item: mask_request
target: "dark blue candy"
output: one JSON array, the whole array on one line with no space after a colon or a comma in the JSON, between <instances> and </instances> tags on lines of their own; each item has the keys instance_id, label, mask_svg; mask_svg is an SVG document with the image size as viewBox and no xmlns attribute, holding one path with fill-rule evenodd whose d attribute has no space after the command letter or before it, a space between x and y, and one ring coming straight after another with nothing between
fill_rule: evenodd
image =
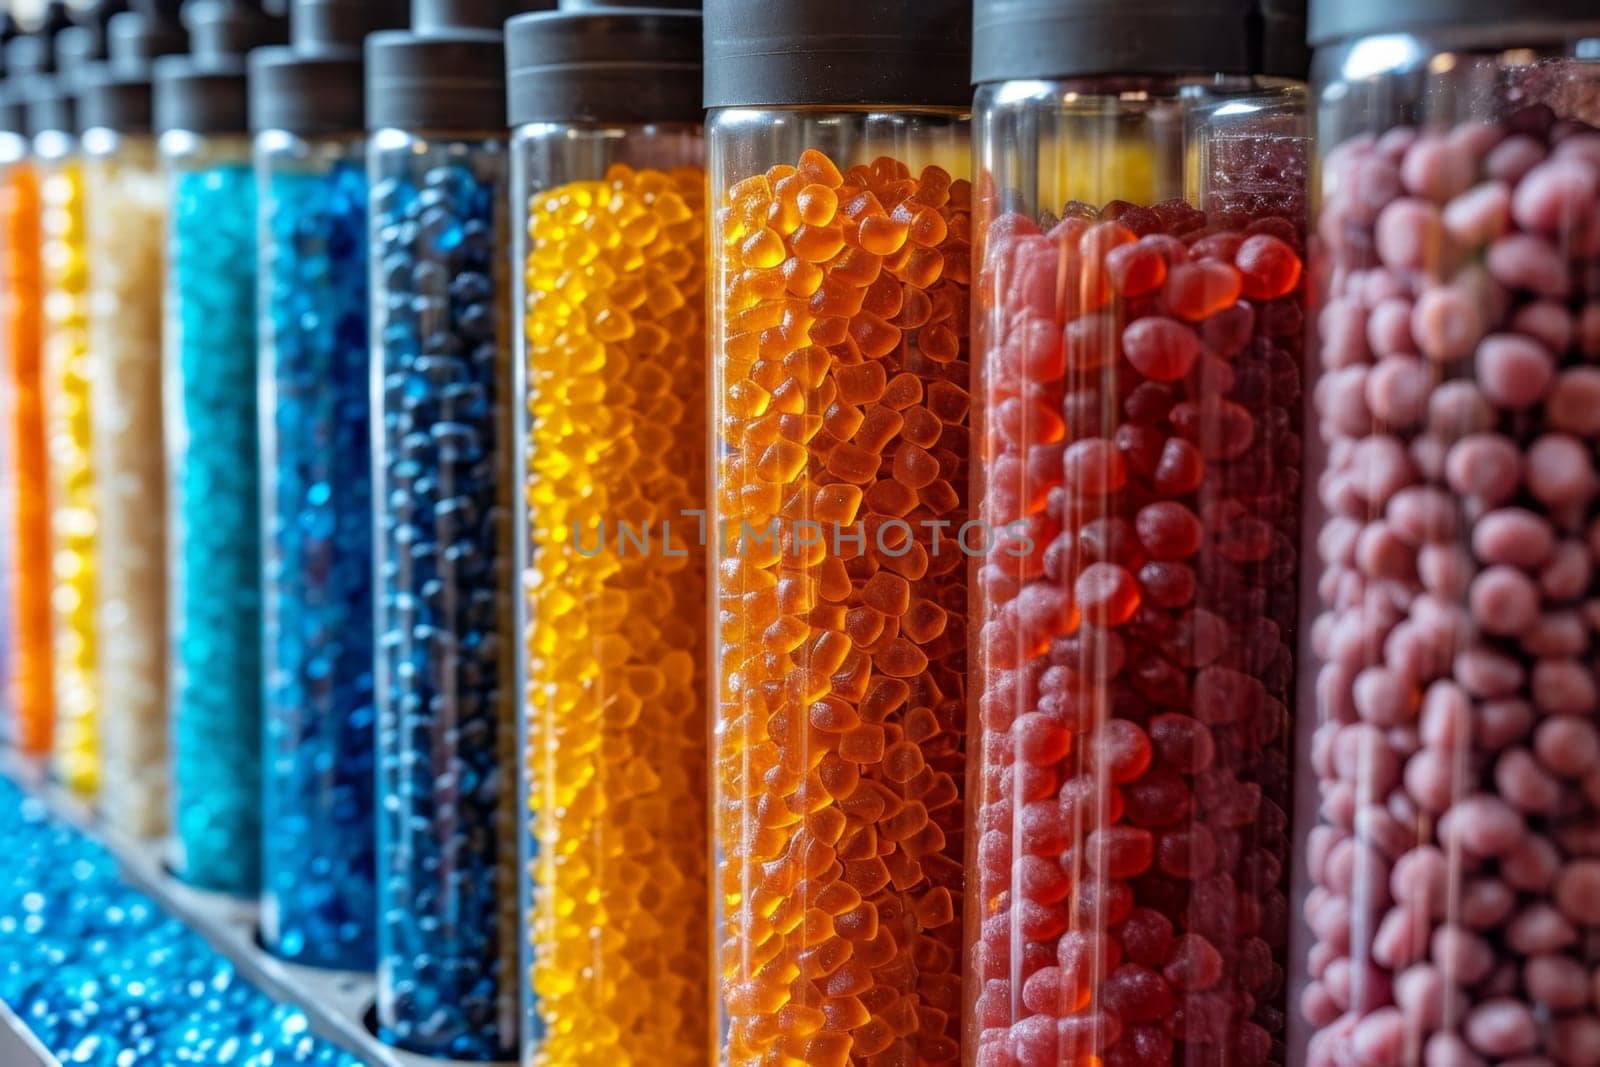
<instances>
[{"instance_id":1,"label":"dark blue candy","mask_svg":"<svg viewBox=\"0 0 1600 1067\"><path fill-rule=\"evenodd\" d=\"M263 249L264 400L271 399L263 455L264 498L265 702L262 938L269 949L293 961L332 968L369 969L375 964L374 810L373 565L368 328L367 189L364 159L348 158L317 167L297 161L271 175L263 192L268 245Z\"/></svg>"},{"instance_id":2,"label":"dark blue candy","mask_svg":"<svg viewBox=\"0 0 1600 1067\"><path fill-rule=\"evenodd\" d=\"M180 171L175 180L170 248L172 397L175 402L173 494L174 780L178 874L196 886L243 895L258 891L261 735L260 527L258 466L256 284L256 184L249 164L242 161Z\"/></svg>"},{"instance_id":3,"label":"dark blue candy","mask_svg":"<svg viewBox=\"0 0 1600 1067\"><path fill-rule=\"evenodd\" d=\"M462 151L376 152L372 226L377 283L373 306L382 359L376 381L379 448L379 792L380 1036L415 1051L477 1061L513 1055L518 986L512 751L514 686L511 673L510 424L505 320L496 299L493 245L504 192L502 147L489 144Z\"/></svg>"}]
</instances>

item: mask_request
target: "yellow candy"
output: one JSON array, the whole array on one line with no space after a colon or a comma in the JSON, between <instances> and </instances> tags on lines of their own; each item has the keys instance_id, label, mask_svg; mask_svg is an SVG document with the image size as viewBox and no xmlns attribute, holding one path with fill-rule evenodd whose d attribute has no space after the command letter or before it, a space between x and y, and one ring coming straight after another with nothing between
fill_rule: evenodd
<instances>
[{"instance_id":1,"label":"yellow candy","mask_svg":"<svg viewBox=\"0 0 1600 1067\"><path fill-rule=\"evenodd\" d=\"M91 374L87 329L87 270L83 208L83 177L80 164L71 159L44 164L41 186L41 254L44 301L44 386L50 494L53 586L52 599L56 708L53 760L56 774L68 788L90 796L98 789L100 761L97 721L95 548L97 531L90 411Z\"/></svg>"},{"instance_id":2,"label":"yellow candy","mask_svg":"<svg viewBox=\"0 0 1600 1067\"><path fill-rule=\"evenodd\" d=\"M538 851L530 866L530 978L545 1036L533 1044L531 1063L553 1067L702 1066L711 1046L704 993L711 978L707 921L705 586L699 530L682 512L705 507L703 171L664 172L616 167L601 181L571 183L533 196L525 270L528 413L526 501L531 542L527 573L527 760L530 830Z\"/></svg>"}]
</instances>

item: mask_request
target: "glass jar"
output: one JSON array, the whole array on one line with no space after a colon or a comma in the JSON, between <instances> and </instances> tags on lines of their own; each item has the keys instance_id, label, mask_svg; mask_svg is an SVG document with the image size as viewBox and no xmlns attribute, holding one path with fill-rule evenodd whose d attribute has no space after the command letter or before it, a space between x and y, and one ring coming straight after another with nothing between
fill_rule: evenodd
<instances>
[{"instance_id":1,"label":"glass jar","mask_svg":"<svg viewBox=\"0 0 1600 1067\"><path fill-rule=\"evenodd\" d=\"M1151 74L1107 72L1096 42L1133 13L1078 25L1075 38L1041 64L1038 45L1063 29L1044 20L1007 25L998 2L976 16L978 203L976 207L973 533L974 575L968 948L969 1031L977 1064L1283 1064L1293 669L1298 604L1302 292L1309 146L1304 83L1260 74L1243 18L1234 21L1238 50L1220 55L1231 25L1217 17L1215 42L1115 57Z\"/></svg>"},{"instance_id":2,"label":"glass jar","mask_svg":"<svg viewBox=\"0 0 1600 1067\"><path fill-rule=\"evenodd\" d=\"M75 135L59 129L46 129L33 138L33 157L39 173L43 391L49 472L52 631L56 722L53 737L52 769L60 782L74 792L93 796L99 781L98 698L95 633L97 513L91 439L90 394L93 375L90 368L86 317L88 276L85 244L82 159Z\"/></svg>"},{"instance_id":3,"label":"glass jar","mask_svg":"<svg viewBox=\"0 0 1600 1067\"><path fill-rule=\"evenodd\" d=\"M700 15L619 9L529 15L507 26L515 225L519 493L518 562L524 594L518 644L522 657L524 859L521 898L526 911L528 981L523 1061L527 1065L704 1062L710 1049L707 808L706 575L701 533L705 515L706 415L704 142L700 125ZM632 61L625 80L610 59Z\"/></svg>"},{"instance_id":4,"label":"glass jar","mask_svg":"<svg viewBox=\"0 0 1600 1067\"><path fill-rule=\"evenodd\" d=\"M959 1029L961 837L966 646L964 561L946 532L966 522L968 244L970 237L967 119L962 110L728 110L714 112L708 125L717 227L712 236L714 626L716 683L713 786L726 1064L756 1063L776 1049L783 1063L853 1063L900 1048L928 1063L955 1062ZM810 991L812 966L828 976L820 1002Z\"/></svg>"},{"instance_id":5,"label":"glass jar","mask_svg":"<svg viewBox=\"0 0 1600 1067\"><path fill-rule=\"evenodd\" d=\"M162 133L160 147L170 183L166 320L164 336L169 466L169 523L175 869L181 878L201 887L239 894L255 893L259 878L261 719L260 501L257 422L256 187L248 137L238 134L201 134L179 128Z\"/></svg>"},{"instance_id":6,"label":"glass jar","mask_svg":"<svg viewBox=\"0 0 1600 1067\"><path fill-rule=\"evenodd\" d=\"M168 190L152 134L95 127L84 133L84 229L90 270L86 320L88 344L94 366L91 401L97 518L97 642L100 692L115 695L101 709L99 729L102 754L99 812L120 831L145 838L163 835L169 823L166 481L162 428L162 295Z\"/></svg>"},{"instance_id":7,"label":"glass jar","mask_svg":"<svg viewBox=\"0 0 1600 1067\"><path fill-rule=\"evenodd\" d=\"M1413 12L1313 5L1321 194L1312 277L1317 281L1314 486L1307 585L1317 593L1304 678L1304 938L1297 954L1298 1021L1311 1065L1428 1063L1591 1063L1600 1060L1600 1020L1590 980L1600 962L1600 788L1593 598L1600 498L1594 451L1600 413L1600 134L1593 58L1600 18L1567 4L1521 4L1514 28L1500 4L1444 4L1448 23Z\"/></svg>"},{"instance_id":8,"label":"glass jar","mask_svg":"<svg viewBox=\"0 0 1600 1067\"><path fill-rule=\"evenodd\" d=\"M720 3L706 10L711 204L712 590L714 915L724 1064L954 1063L959 1059L966 637L965 561L947 533L966 522L970 204L967 60L969 4L827 5L788 11L770 26L740 3ZM777 61L761 60L769 31L785 42ZM820 92L814 69L834 72Z\"/></svg>"},{"instance_id":9,"label":"glass jar","mask_svg":"<svg viewBox=\"0 0 1600 1067\"><path fill-rule=\"evenodd\" d=\"M8 534L11 581L6 584L12 628L6 684L7 702L14 721L12 743L18 752L35 759L49 756L54 721L51 640L49 516L49 490L42 385L38 174L28 155L28 139L9 129L0 133L0 351L10 403L8 455L11 465L14 502Z\"/></svg>"},{"instance_id":10,"label":"glass jar","mask_svg":"<svg viewBox=\"0 0 1600 1067\"><path fill-rule=\"evenodd\" d=\"M374 963L374 762L371 442L368 328L369 284L365 139L359 135L308 138L275 128L255 135L255 153L261 199L259 326L261 344L264 745L262 938L272 951L290 960L355 970Z\"/></svg>"},{"instance_id":11,"label":"glass jar","mask_svg":"<svg viewBox=\"0 0 1600 1067\"><path fill-rule=\"evenodd\" d=\"M374 132L369 151L373 284L377 657L380 1030L387 1039L413 1050L484 1060L515 1054L516 928L513 748L514 698L511 582L509 340L506 312L506 142L499 133L435 136L390 128Z\"/></svg>"}]
</instances>

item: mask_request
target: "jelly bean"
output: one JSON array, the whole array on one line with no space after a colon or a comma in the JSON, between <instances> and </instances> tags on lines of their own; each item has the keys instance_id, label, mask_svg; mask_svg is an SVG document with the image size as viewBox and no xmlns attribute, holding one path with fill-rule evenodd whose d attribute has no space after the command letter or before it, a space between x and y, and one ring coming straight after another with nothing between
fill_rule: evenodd
<instances>
[{"instance_id":1,"label":"jelly bean","mask_svg":"<svg viewBox=\"0 0 1600 1067\"><path fill-rule=\"evenodd\" d=\"M166 511L167 485L163 435L162 362L163 329L161 289L151 281L163 274L168 191L151 143L129 140L113 154L89 156L85 162L85 228L90 264L87 328L90 354L96 370L92 386L93 463L96 474L97 530L97 618L99 691L116 697L102 704L99 723L102 764L98 807L102 817L125 834L156 838L169 830L170 789Z\"/></svg>"},{"instance_id":2,"label":"jelly bean","mask_svg":"<svg viewBox=\"0 0 1600 1067\"><path fill-rule=\"evenodd\" d=\"M1296 563L1293 507L1279 504L1298 482L1298 373L1293 355L1298 329L1275 306L1301 303L1300 227L1284 216L1262 229L1245 213L1213 222L1180 201L1149 209L1118 200L1093 217L1085 207L1050 232L1080 232L1077 246L1047 261L1045 246L1026 245L1031 268L1082 299L1056 301L1053 292L999 288L977 320L985 368L975 402L988 421L981 513L991 522L1050 520L1052 535L1039 570L1015 569L1016 583L979 584L978 707L992 709L1005 677L1038 662L1037 695L1010 700L1009 715L981 716L978 819L992 828L969 891L989 936L1056 946L1059 970L1046 965L1025 981L1021 1001L983 1000L980 1051L1004 1041L1021 1062L1133 1065L1203 1058L1265 1064L1285 1023L1277 998L1284 968L1257 930L1285 943L1287 712ZM1004 212L992 224L978 273L996 279L1027 240L1029 218ZM1362 503L1409 485L1411 461L1398 443L1373 460ZM1019 360L1013 346L1031 341L1047 316L1065 338L1066 365ZM1406 688L1396 681L1396 723L1415 713ZM1410 420L1425 417L1428 379L1424 373ZM1015 416L1020 399L1057 417ZM1034 873L1054 859L1066 884ZM1030 480L1024 492L1011 491L1012 471ZM1278 157L1287 177L1304 165ZM1409 352L1409 308L1399 317ZM1032 896L1014 896L1021 875ZM1077 946L1092 938L1093 961Z\"/></svg>"},{"instance_id":3,"label":"jelly bean","mask_svg":"<svg viewBox=\"0 0 1600 1067\"><path fill-rule=\"evenodd\" d=\"M503 247L504 147L498 142L406 142L401 146L372 145L369 152L374 358L374 499L377 504L376 548L377 898L380 1038L401 1048L460 1059L508 1059L517 1040L516 920L514 802L510 481L508 333L495 271Z\"/></svg>"},{"instance_id":4,"label":"jelly bean","mask_svg":"<svg viewBox=\"0 0 1600 1067\"><path fill-rule=\"evenodd\" d=\"M220 161L178 165L174 178L168 237L169 289L165 338L173 449L169 491L172 599L174 830L179 846L175 868L182 878L198 886L239 894L255 893L259 882L261 728L260 546L256 350L256 184L248 162Z\"/></svg>"},{"instance_id":5,"label":"jelly bean","mask_svg":"<svg viewBox=\"0 0 1600 1067\"><path fill-rule=\"evenodd\" d=\"M375 931L373 755L372 514L366 179L358 142L344 156L312 165L268 159L261 206L265 222L261 314L263 378L269 385L272 408L262 439L264 650L263 830L263 941L272 952L297 962L352 971L372 967Z\"/></svg>"},{"instance_id":6,"label":"jelly bean","mask_svg":"<svg viewBox=\"0 0 1600 1067\"><path fill-rule=\"evenodd\" d=\"M987 555L997 574L1037 571L1055 531L1040 523L964 535L969 372L966 322L971 186L934 165L917 172L890 158L845 167L809 148L793 162L741 180L716 207L712 277L721 279L712 389L719 418L713 485L718 522L716 719L712 773L716 832L724 1057L735 1063L799 1064L820 1041L837 1063L959 1061L966 565L970 555ZM1086 329L1066 336L1049 311L1060 300L1053 258L1070 236L1034 234L1009 263L1033 304L1005 358L1048 371L1114 359L1117 335ZM1072 746L1066 724L1031 708L994 707L1026 735L1004 785L1023 799L1053 787L1053 774L1037 764ZM1059 931L1068 914L1059 868L1043 857L1057 842L1057 806L1033 807L1024 800L1025 843L1056 876L1030 872L1029 924ZM1025 599L985 640L1045 646L1073 617L1068 598ZM797 263L815 264L822 277L804 303L739 279L798 273ZM1061 417L1019 398L990 430L999 439ZM1065 995L1048 974L1042 944L1021 996L1045 1004ZM793 176L805 182L795 195L800 227L787 234L766 227ZM836 934L820 1010L810 966L830 933ZM1108 440L1105 454L1083 457L1085 478L1100 477L1121 459ZM784 417L817 426L816 433L785 434ZM802 518L823 526L814 540L788 524ZM860 1010L828 1009L827 999L859 998ZM1122 243L1117 232L1071 238ZM1041 1045L1059 1040L1053 1025L1036 1036Z\"/></svg>"},{"instance_id":7,"label":"jelly bean","mask_svg":"<svg viewBox=\"0 0 1600 1067\"><path fill-rule=\"evenodd\" d=\"M1339 231L1322 264L1331 307L1367 306L1374 353L1401 342L1386 302L1411 300L1409 339L1442 373L1405 377L1337 336L1321 338L1323 364L1365 373L1367 423L1355 417L1329 374L1314 399L1329 458L1317 492L1338 523L1322 527L1321 615L1313 625L1328 660L1317 681L1321 742L1310 761L1321 805L1307 903L1313 945L1305 963L1314 981L1299 1009L1314 1029L1314 1057L1353 1051L1365 1063L1574 1063L1600 1059L1600 1039L1583 986L1594 959L1582 932L1596 923L1592 796L1583 769L1600 743L1590 719L1600 699L1590 665L1593 630L1581 611L1594 576L1595 392L1581 349L1582 301L1572 297L1575 283L1595 266L1587 232L1597 214L1600 172L1582 150L1563 154L1551 111L1536 105L1501 122L1403 132L1402 190L1378 182L1337 189L1324 204L1322 232ZM1383 171L1382 143L1351 141L1329 157L1325 178ZM1592 137L1587 128L1568 123L1564 137ZM1411 729L1412 698L1421 686L1420 716ZM1374 247L1389 270L1371 270ZM1383 810L1386 822L1355 814Z\"/></svg>"}]
</instances>

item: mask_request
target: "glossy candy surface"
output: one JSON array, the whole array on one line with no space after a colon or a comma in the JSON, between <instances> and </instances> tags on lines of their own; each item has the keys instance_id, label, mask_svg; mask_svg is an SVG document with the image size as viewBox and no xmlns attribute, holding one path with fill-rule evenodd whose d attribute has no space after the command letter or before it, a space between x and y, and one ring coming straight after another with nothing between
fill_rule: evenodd
<instances>
[{"instance_id":1,"label":"glossy candy surface","mask_svg":"<svg viewBox=\"0 0 1600 1067\"><path fill-rule=\"evenodd\" d=\"M91 795L98 789L100 766L98 679L96 675L96 550L98 521L92 451L90 397L92 378L87 330L88 268L84 226L83 166L75 156L40 162L40 245L43 312L43 382L51 523L52 630L56 719L52 760L56 776L73 791Z\"/></svg>"},{"instance_id":2,"label":"glossy candy surface","mask_svg":"<svg viewBox=\"0 0 1600 1067\"><path fill-rule=\"evenodd\" d=\"M372 154L373 325L378 350L376 432L378 572L378 788L379 1028L383 1039L416 1051L474 1060L510 1058L516 1046L517 969L511 588L508 366L503 290L495 274L503 257L504 151L501 142L409 142L373 147Z\"/></svg>"},{"instance_id":3,"label":"glossy candy surface","mask_svg":"<svg viewBox=\"0 0 1600 1067\"><path fill-rule=\"evenodd\" d=\"M667 172L616 165L599 181L577 181L534 193L529 200L524 322L528 418L526 506L528 520L526 766L532 853L528 869L532 1028L525 1041L535 1065L702 1063L709 1047L706 810L705 571L700 533L705 501L704 171L694 167Z\"/></svg>"},{"instance_id":4,"label":"glossy candy surface","mask_svg":"<svg viewBox=\"0 0 1600 1067\"><path fill-rule=\"evenodd\" d=\"M1328 457L1316 494L1327 515L1318 535L1320 613L1312 633L1318 716L1307 759L1320 807L1303 849L1310 889L1302 905L1310 934L1299 1011L1310 1029L1308 1065L1334 1067L1356 1052L1364 1065L1544 1064L1571 1067L1600 1063L1600 1001L1593 983L1600 929L1600 779L1595 676L1600 503L1595 447L1600 435L1600 290L1600 132L1518 98L1496 122L1457 122L1352 137L1325 153L1320 231L1325 257L1316 410ZM1495 84L1560 84L1560 64L1506 71L1497 58L1475 57L1462 71L1492 69Z\"/></svg>"},{"instance_id":5,"label":"glossy candy surface","mask_svg":"<svg viewBox=\"0 0 1600 1067\"><path fill-rule=\"evenodd\" d=\"M352 970L369 969L375 962L374 806L373 597L367 182L361 141L309 160L268 154L264 160L261 316L264 396L271 413L263 444L264 617L263 940L279 956L302 963Z\"/></svg>"},{"instance_id":6,"label":"glossy candy surface","mask_svg":"<svg viewBox=\"0 0 1600 1067\"><path fill-rule=\"evenodd\" d=\"M718 316L713 383L718 448L713 484L720 550L715 580L716 700L713 770L720 989L726 1025L724 1062L739 1065L945 1064L959 1060L966 559L953 541L965 518L969 366L966 359L970 184L931 164L916 173L891 157L851 166L810 148L795 159L734 183L717 206L713 251Z\"/></svg>"},{"instance_id":7,"label":"glossy candy surface","mask_svg":"<svg viewBox=\"0 0 1600 1067\"><path fill-rule=\"evenodd\" d=\"M993 535L977 566L974 760L980 760L972 805L968 967L976 1063L988 1067L1231 1065L1283 1064L1282 957L1287 936L1289 713L1297 606L1301 296L1304 140L1256 138L1255 196L1234 196L1227 175L1206 174L1208 211L1185 201L1068 203L1059 218L996 209L982 231L976 288L980 353L975 419L983 453L973 510Z\"/></svg>"},{"instance_id":8,"label":"glossy candy surface","mask_svg":"<svg viewBox=\"0 0 1600 1067\"><path fill-rule=\"evenodd\" d=\"M212 1067L357 1067L357 1060L311 1033L306 1013L288 1004L277 1004L239 976L231 962L216 952L203 938L122 879L116 857L78 831L50 815L42 802L0 777L0 849L7 858L0 877L0 997L59 1063L117 1067L168 1067L181 1063Z\"/></svg>"},{"instance_id":9,"label":"glossy candy surface","mask_svg":"<svg viewBox=\"0 0 1600 1067\"><path fill-rule=\"evenodd\" d=\"M42 391L38 178L31 164L15 163L0 170L0 341L12 417L7 457L12 466L15 501L9 538L12 581L7 584L12 606L6 615L14 628L9 645L7 689L10 714L15 717L14 743L19 751L35 758L49 753L54 717L51 642L48 479Z\"/></svg>"},{"instance_id":10,"label":"glossy candy surface","mask_svg":"<svg viewBox=\"0 0 1600 1067\"><path fill-rule=\"evenodd\" d=\"M170 823L167 623L166 468L163 449L162 354L162 289L168 189L149 140L131 138L106 155L85 159L85 228L90 265L87 324L92 376L93 435L97 524L97 653L100 693L115 695L102 703L98 726L102 765L98 809L107 821L125 833L149 838L165 833Z\"/></svg>"},{"instance_id":11,"label":"glossy candy surface","mask_svg":"<svg viewBox=\"0 0 1600 1067\"><path fill-rule=\"evenodd\" d=\"M168 252L170 271L166 338L171 486L172 627L174 644L173 781L179 877L197 886L238 894L253 894L259 885L261 707L260 552L257 403L256 264L256 183L250 166L242 160L180 165L174 174Z\"/></svg>"}]
</instances>

